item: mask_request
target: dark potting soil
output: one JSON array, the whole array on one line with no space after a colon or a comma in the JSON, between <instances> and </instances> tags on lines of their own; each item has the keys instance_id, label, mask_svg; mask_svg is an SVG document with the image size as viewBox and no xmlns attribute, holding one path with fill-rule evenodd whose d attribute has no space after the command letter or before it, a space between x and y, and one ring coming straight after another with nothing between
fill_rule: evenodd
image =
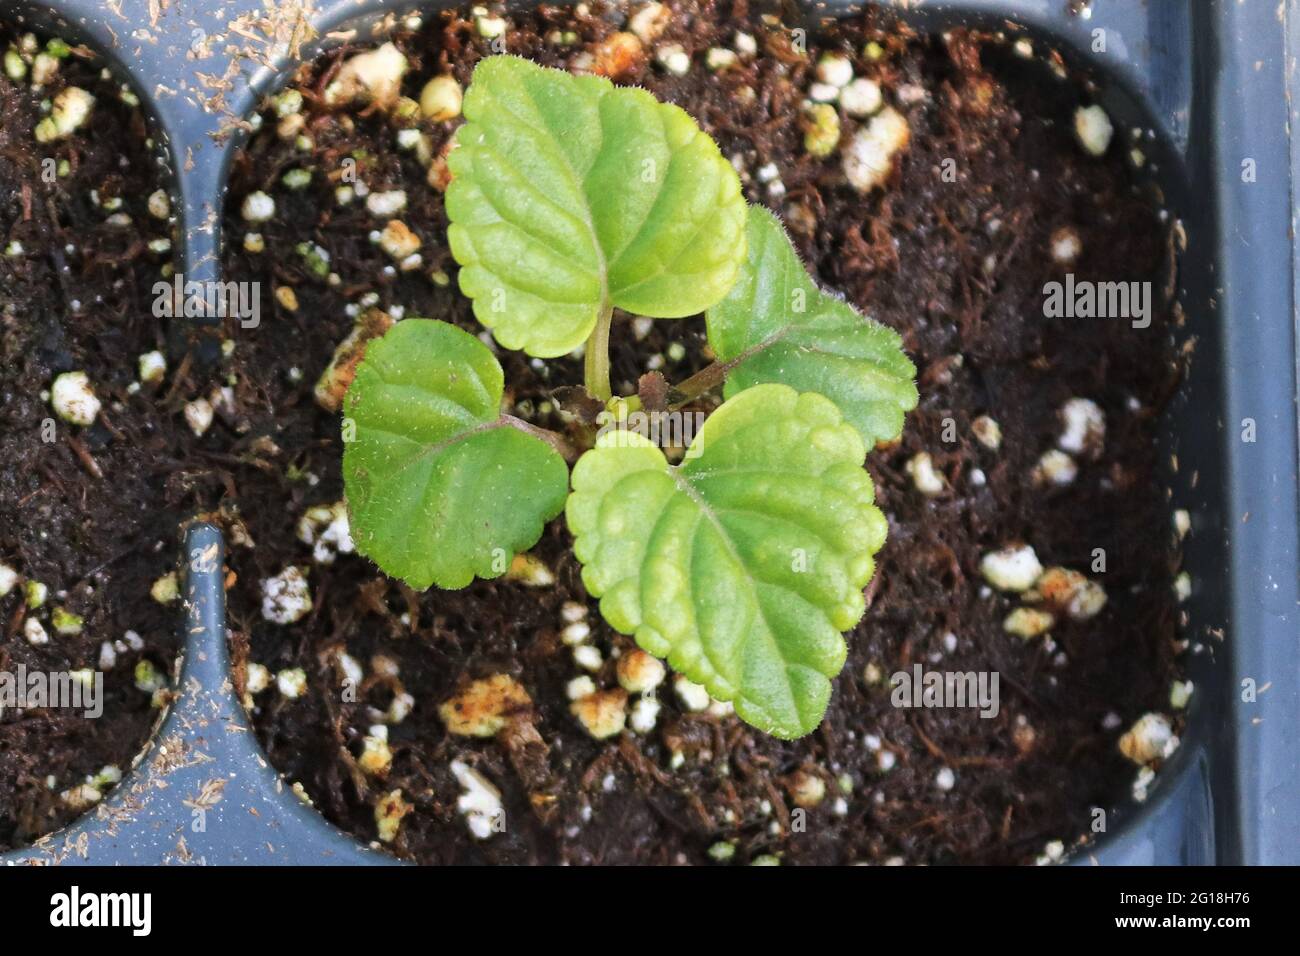
<instances>
[{"instance_id":1,"label":"dark potting soil","mask_svg":"<svg viewBox=\"0 0 1300 956\"><path fill-rule=\"evenodd\" d=\"M172 224L148 212L148 197L167 182L140 109L90 50L75 47L59 63L57 76L35 89L30 61L22 78L0 77L0 356L0 573L17 576L7 596L0 597L0 672L14 676L103 671L102 716L63 706L0 709L0 850L23 844L72 820L94 797L80 786L98 776L100 794L140 751L159 713L149 692L136 688L135 669L142 660L169 676L175 654L176 605L163 606L149 597L152 582L175 566L176 528L183 491L184 423L164 387L136 386L138 355L165 348L163 323L153 315L151 287L172 254L151 241L172 239ZM84 428L58 420L48 393L57 374L84 371L102 407L93 424ZM67 86L94 94L94 109L83 126L52 142L37 143L34 130ZM57 607L84 618L80 634L58 633L54 626ZM43 607L27 608L24 593L28 582L44 584L49 591ZM0 26L0 51L23 48L25 33Z\"/></svg>"},{"instance_id":2,"label":"dark potting soil","mask_svg":"<svg viewBox=\"0 0 1300 956\"><path fill-rule=\"evenodd\" d=\"M230 330L236 414L204 439L226 462L211 483L234 538L229 618L240 663L306 670L307 692L294 700L271 687L254 696L254 724L271 760L332 821L366 840L376 839L375 802L396 789L413 806L390 849L417 862L697 863L727 855L735 862L1022 862L1089 832L1093 809L1122 801L1138 770L1117 751L1118 735L1146 710L1166 710L1177 650L1171 580L1176 558L1154 442L1158 415L1180 378L1165 308L1141 331L1120 320L1045 319L1042 286L1072 270L1080 280L1162 280L1168 229L1131 170L1126 130L1100 160L1080 149L1072 119L1087 93L991 38L957 30L943 38L915 36L873 14L831 26L801 54L789 29L736 3L680 2L653 49L679 43L692 60L686 75L670 75L648 50L615 63L617 82L640 85L688 110L738 164L748 198L780 213L815 276L900 333L917 366L921 400L900 441L868 457L891 532L822 727L793 743L767 737L726 714L688 711L666 681L654 730L597 742L571 717L565 685L581 672L560 637L565 602L581 603L605 663L591 676L598 687L615 687L615 656L634 645L608 628L585 593L562 519L552 523L533 552L555 579L549 586L481 580L462 591L413 593L353 554L320 565L295 527L307 507L341 499L339 418L314 404L312 386L367 301L482 332L456 288L442 199L416 153L399 148L396 123L376 109L327 110L320 96L354 46L329 53L294 76L306 119L282 130L272 108L233 165L225 214L226 278L261 282L266 313L258 330ZM818 54L841 50L908 120L912 138L884 189L863 196L846 183L838 152L823 160L805 153L800 117ZM1028 541L1044 563L1075 568L1102 582L1109 600L1099 615L1030 641L1004 632L1003 621L1016 602L987 588L977 568L986 551ZM624 23L626 12L591 4L588 12L556 7L511 17L505 48L545 64L571 68ZM652 365L677 382L708 363L702 318L654 322L643 338L624 316L612 333L615 390L627 394ZM534 700L533 735L502 741L450 736L437 707L471 679L511 674ZM427 78L450 71L463 85L489 48L466 11L432 15L416 30L398 28L394 40L413 63L402 92L416 98ZM933 670L999 672L1001 710L986 720L973 710L892 707L888 676L917 662ZM1059 409L1071 397L1091 398L1106 412L1105 448L1066 486L1042 486L1030 474L1060 433ZM579 360L539 361L499 351L516 414L564 430L548 393L582 381ZM408 206L396 215L422 238L422 267L403 273L370 238L388 219L335 199L352 171L373 192L404 189ZM478 840L460 816L453 759L475 768L503 795L505 830ZM294 564L306 568L314 605L299 622L281 627L262 618L261 582ZM370 727L387 719L393 761L386 778L369 777L356 760ZM709 47L734 48L738 29L756 37L758 52L715 74L703 66ZM903 464L924 450L948 484L936 498L920 494ZM275 217L255 225L240 218L243 198L259 189L275 197ZM1063 226L1075 230L1082 249L1070 268L1053 259L1050 236ZM971 421L984 414L999 421L1004 439L996 452L974 440ZM812 775L826 791L801 821L791 794ZM323 248L336 281L314 275L298 244ZM457 123L421 123L437 155ZM342 651L365 670L358 695L348 694ZM282 174L300 166L313 172L306 189L285 188ZM404 720L385 718L399 693L415 701ZM266 251L245 251L247 232L259 233ZM269 294L291 286L296 310ZM1095 549L1105 549L1105 574L1094 574ZM861 124L845 117L841 147Z\"/></svg>"}]
</instances>

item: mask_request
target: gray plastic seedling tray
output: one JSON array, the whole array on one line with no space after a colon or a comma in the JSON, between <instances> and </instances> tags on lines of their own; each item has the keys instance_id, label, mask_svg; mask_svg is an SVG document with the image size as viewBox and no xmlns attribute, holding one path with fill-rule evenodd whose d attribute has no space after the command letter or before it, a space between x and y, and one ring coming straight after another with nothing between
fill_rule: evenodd
<instances>
[{"instance_id":1,"label":"gray plastic seedling tray","mask_svg":"<svg viewBox=\"0 0 1300 956\"><path fill-rule=\"evenodd\" d=\"M1067 0L913 0L899 5L905 18L924 30L971 24L1023 34L1060 50L1072 68L1096 80L1099 99L1124 133L1133 126L1153 131L1143 143L1171 209L1187 227L1177 286L1196 347L1189 380L1165 418L1163 447L1179 464L1168 476L1172 505L1193 515L1184 564L1194 582L1185 635L1207 649L1190 660L1194 694L1183 744L1141 806L1122 804L1112 813L1110 830L1074 862L1114 864L1300 863L1300 567L1297 556L1297 352L1293 295L1299 268L1292 252L1293 187L1300 163L1292 154L1288 123L1300 37L1295 0L1280 7L1272 0L1096 0L1080 15ZM268 766L232 687L225 624L221 536L211 525L195 524L184 531L185 612L176 699L127 778L91 814L34 847L1 856L3 863L380 864L394 862L326 823ZM154 119L157 137L169 151L184 242L178 267L193 281L219 279L220 224L226 171L240 137L215 140L225 118L201 108L206 91L195 73L222 75L226 54L194 58L205 36L224 36L230 19L262 7L252 0L174 4L150 22L142 4L60 0L42 5L0 0L0 16L99 48L132 83ZM308 15L319 36L344 28L368 37L384 16L448 6L371 2L329 2ZM250 116L260 96L286 81L292 64L283 45L266 50L273 66L250 64L225 100L234 115ZM860 10L858 4L809 5L809 20ZM1240 441L1243 420L1256 421L1257 442ZM1241 700L1246 680L1265 690L1253 703ZM1244 161L1253 160L1257 181L1243 182ZM1104 31L1106 52L1093 52L1098 30ZM301 52L308 59L322 48L309 43Z\"/></svg>"}]
</instances>

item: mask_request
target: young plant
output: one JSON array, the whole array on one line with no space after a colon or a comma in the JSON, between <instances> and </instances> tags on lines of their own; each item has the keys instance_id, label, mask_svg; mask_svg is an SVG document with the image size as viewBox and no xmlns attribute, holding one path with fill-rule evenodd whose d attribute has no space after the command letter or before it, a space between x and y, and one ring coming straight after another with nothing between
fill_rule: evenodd
<instances>
[{"instance_id":1,"label":"young plant","mask_svg":"<svg viewBox=\"0 0 1300 956\"><path fill-rule=\"evenodd\" d=\"M585 342L585 387L592 398L614 406L609 380L609 333L614 308L656 319L705 314L709 341L719 360L666 394L677 408L720 386L726 400L707 420L678 467L634 430L577 430L576 442L500 413L504 374L489 348L448 323L408 318L370 345L347 394L344 472L357 549L414 587L458 587L505 572L511 556L536 544L545 523L565 509L585 584L607 620L764 731L790 739L818 725L847 652L842 633L858 622L886 526L863 463L874 442L896 438L918 395L898 336L812 283L778 220L765 210L745 206L736 173L688 114L639 91L497 55L480 63L466 95L446 200L451 248L476 316L503 346L543 358L570 353ZM576 458L570 495L566 463Z\"/></svg>"}]
</instances>

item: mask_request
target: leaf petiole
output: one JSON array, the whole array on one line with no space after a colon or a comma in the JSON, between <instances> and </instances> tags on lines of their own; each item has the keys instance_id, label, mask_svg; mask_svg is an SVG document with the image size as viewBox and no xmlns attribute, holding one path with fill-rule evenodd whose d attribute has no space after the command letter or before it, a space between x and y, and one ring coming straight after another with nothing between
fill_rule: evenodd
<instances>
[{"instance_id":1,"label":"leaf petiole","mask_svg":"<svg viewBox=\"0 0 1300 956\"><path fill-rule=\"evenodd\" d=\"M785 331L779 331L766 339L748 347L739 354L727 360L716 360L682 382L670 388L668 396L670 412L678 410L725 383L727 376L736 368L753 356L759 354L785 336Z\"/></svg>"},{"instance_id":2,"label":"leaf petiole","mask_svg":"<svg viewBox=\"0 0 1300 956\"><path fill-rule=\"evenodd\" d=\"M670 387L668 394L669 410L675 412L723 384L728 373L743 360L738 358L726 362L716 361L678 384Z\"/></svg>"}]
</instances>

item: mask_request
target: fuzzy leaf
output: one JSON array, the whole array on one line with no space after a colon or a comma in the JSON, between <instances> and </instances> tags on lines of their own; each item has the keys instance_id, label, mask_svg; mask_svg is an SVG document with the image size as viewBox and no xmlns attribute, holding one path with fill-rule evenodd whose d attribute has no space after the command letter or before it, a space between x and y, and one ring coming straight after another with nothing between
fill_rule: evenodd
<instances>
[{"instance_id":1,"label":"fuzzy leaf","mask_svg":"<svg viewBox=\"0 0 1300 956\"><path fill-rule=\"evenodd\" d=\"M529 549L540 537L545 522L561 512L567 491L567 466L547 442L509 426L499 413L503 390L503 372L488 348L473 336L445 322L407 318L370 345L346 397L345 414L355 425L354 439L346 442L343 464L352 535L357 549L389 573L416 587L464 588L474 577L498 577L515 553Z\"/></svg>"},{"instance_id":2,"label":"fuzzy leaf","mask_svg":"<svg viewBox=\"0 0 1300 956\"><path fill-rule=\"evenodd\" d=\"M614 87L607 79L544 68L522 58L502 55L480 61L464 100L465 123L447 162L454 177L446 192L449 244L460 266L460 287L474 302L474 313L504 347L546 358L568 353L589 337L601 310L612 306L650 317L674 318L699 313L724 297L743 261L745 205L735 171L688 114L640 89Z\"/></svg>"},{"instance_id":3,"label":"fuzzy leaf","mask_svg":"<svg viewBox=\"0 0 1300 956\"><path fill-rule=\"evenodd\" d=\"M605 620L722 700L734 700L738 715L763 731L788 739L811 732L823 718L833 678L845 664L846 648L841 632L853 627L864 611L863 588L874 573L873 557L885 540L887 524L874 502L872 481L863 466L866 449L860 436L828 399L779 384L758 385L725 402L705 423L680 467L670 467L660 450L635 432L606 432L574 468L567 518L587 589L600 598Z\"/></svg>"},{"instance_id":4,"label":"fuzzy leaf","mask_svg":"<svg viewBox=\"0 0 1300 956\"><path fill-rule=\"evenodd\" d=\"M901 348L901 339L896 332L859 314L850 304L819 289L808 275L779 220L764 207L750 207L747 226L747 259L735 284L726 298L707 311L707 337L721 362L739 361L728 374L723 396L729 398L763 382L781 382L799 390L819 393L833 400L869 445L898 437L905 413L918 404L914 367Z\"/></svg>"}]
</instances>

